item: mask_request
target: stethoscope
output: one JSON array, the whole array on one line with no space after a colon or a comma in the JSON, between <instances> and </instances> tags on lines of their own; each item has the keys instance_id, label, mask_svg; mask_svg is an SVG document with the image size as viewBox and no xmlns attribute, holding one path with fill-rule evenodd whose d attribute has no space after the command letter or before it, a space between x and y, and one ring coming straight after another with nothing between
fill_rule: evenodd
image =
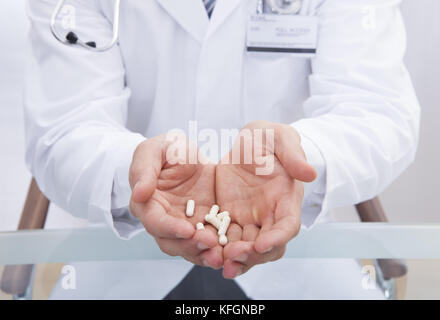
<instances>
[{"instance_id":1,"label":"stethoscope","mask_svg":"<svg viewBox=\"0 0 440 320\"><path fill-rule=\"evenodd\" d=\"M110 50L118 41L119 27L120 0L115 0L114 5L113 34L111 41L106 44L102 46L97 46L96 41L88 41L86 42L80 39L78 35L74 31L69 31L64 38L58 33L55 27L56 20L65 3L65 0L59 0L59 1L51 16L50 27L52 33L56 39L60 42L65 45L77 45L82 47L90 51L98 52L102 52Z\"/></svg>"},{"instance_id":2,"label":"stethoscope","mask_svg":"<svg viewBox=\"0 0 440 320\"><path fill-rule=\"evenodd\" d=\"M70 31L63 37L58 33L55 27L56 21L64 5L65 0L59 0L59 1L51 16L50 27L52 33L59 42L63 44L72 46L76 45L84 48L90 51L99 52L109 51L118 41L119 27L120 0L115 0L114 5L113 34L111 41L104 45L99 47L95 41L88 41L86 42L80 39L76 32ZM266 12L265 8L268 7L270 13L279 14L304 14L311 8L310 3L315 0L257 0L257 13L261 14Z\"/></svg>"}]
</instances>

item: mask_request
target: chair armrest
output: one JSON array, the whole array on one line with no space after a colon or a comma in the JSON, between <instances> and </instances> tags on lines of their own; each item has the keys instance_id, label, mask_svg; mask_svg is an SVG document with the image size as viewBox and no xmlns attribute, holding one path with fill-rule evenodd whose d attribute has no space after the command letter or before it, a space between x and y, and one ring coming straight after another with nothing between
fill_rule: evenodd
<instances>
[{"instance_id":1,"label":"chair armrest","mask_svg":"<svg viewBox=\"0 0 440 320\"><path fill-rule=\"evenodd\" d=\"M382 272L383 277L385 280L389 280L395 278L399 278L404 276L407 274L408 270L406 262L402 259L378 259L377 262Z\"/></svg>"},{"instance_id":2,"label":"chair armrest","mask_svg":"<svg viewBox=\"0 0 440 320\"><path fill-rule=\"evenodd\" d=\"M18 228L18 230L33 229L40 229L44 228L50 202L39 189L35 179L32 179L30 185L23 210L21 216ZM25 294L30 282L33 266L34 265L10 265L5 267L2 277L0 288L6 293L14 295L21 295Z\"/></svg>"},{"instance_id":3,"label":"chair armrest","mask_svg":"<svg viewBox=\"0 0 440 320\"><path fill-rule=\"evenodd\" d=\"M388 222L388 220L382 206L378 197L372 199L358 204L356 206L357 211L362 222Z\"/></svg>"},{"instance_id":4,"label":"chair armrest","mask_svg":"<svg viewBox=\"0 0 440 320\"><path fill-rule=\"evenodd\" d=\"M388 222L388 220L378 197L373 198L373 199L357 204L356 208L362 222ZM404 260L400 259L378 259L377 261L382 273L385 280L401 277L407 274L407 266Z\"/></svg>"}]
</instances>

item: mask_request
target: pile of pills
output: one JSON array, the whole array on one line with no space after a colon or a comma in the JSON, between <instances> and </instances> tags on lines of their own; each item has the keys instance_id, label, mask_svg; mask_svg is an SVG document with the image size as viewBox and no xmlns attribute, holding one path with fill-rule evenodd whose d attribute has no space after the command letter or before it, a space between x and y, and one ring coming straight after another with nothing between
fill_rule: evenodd
<instances>
[{"instance_id":1,"label":"pile of pills","mask_svg":"<svg viewBox=\"0 0 440 320\"><path fill-rule=\"evenodd\" d=\"M218 205L213 205L210 210L210 211L205 217L205 221L209 223L215 227L218 231L219 240L219 244L223 246L227 244L228 241L226 235L228 229L231 221L231 219L228 211L219 212L220 209ZM188 200L186 210L186 215L191 218L194 214L195 204L194 200ZM204 229L204 225L203 222L198 222L195 229L200 230Z\"/></svg>"}]
</instances>

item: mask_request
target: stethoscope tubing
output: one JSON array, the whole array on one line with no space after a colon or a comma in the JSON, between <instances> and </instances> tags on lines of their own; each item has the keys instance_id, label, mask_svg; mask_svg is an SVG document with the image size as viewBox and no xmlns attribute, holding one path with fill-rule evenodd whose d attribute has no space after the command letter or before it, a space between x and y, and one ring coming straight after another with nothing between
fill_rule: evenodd
<instances>
[{"instance_id":1,"label":"stethoscope tubing","mask_svg":"<svg viewBox=\"0 0 440 320\"><path fill-rule=\"evenodd\" d=\"M90 51L97 52L104 52L109 50L114 47L118 40L119 32L120 5L120 0L115 0L114 5L113 33L111 41L106 44L102 46L93 47L89 45L80 39L77 40L75 44L73 44L63 37L58 33L55 26L57 18L63 6L64 6L65 0L59 0L52 14L50 22L50 28L51 32L56 39L61 43L67 45L78 45Z\"/></svg>"}]
</instances>

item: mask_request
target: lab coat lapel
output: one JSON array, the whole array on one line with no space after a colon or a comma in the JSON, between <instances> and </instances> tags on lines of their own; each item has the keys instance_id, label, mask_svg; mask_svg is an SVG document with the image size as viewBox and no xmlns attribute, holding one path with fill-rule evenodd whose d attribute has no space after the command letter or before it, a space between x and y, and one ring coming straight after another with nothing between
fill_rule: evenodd
<instances>
[{"instance_id":1,"label":"lab coat lapel","mask_svg":"<svg viewBox=\"0 0 440 320\"><path fill-rule=\"evenodd\" d=\"M181 26L184 29L197 40L202 43L208 27L209 19L207 15L206 10L203 4L202 0L156 0ZM222 2L227 2L232 0L228 0L226 1L219 1Z\"/></svg>"},{"instance_id":2,"label":"lab coat lapel","mask_svg":"<svg viewBox=\"0 0 440 320\"><path fill-rule=\"evenodd\" d=\"M215 8L211 17L211 21L207 35L207 37L208 37L214 33L216 29L220 26L237 7L242 1L247 1L245 0L217 0L215 7ZM199 1L202 2L201 0Z\"/></svg>"}]
</instances>

